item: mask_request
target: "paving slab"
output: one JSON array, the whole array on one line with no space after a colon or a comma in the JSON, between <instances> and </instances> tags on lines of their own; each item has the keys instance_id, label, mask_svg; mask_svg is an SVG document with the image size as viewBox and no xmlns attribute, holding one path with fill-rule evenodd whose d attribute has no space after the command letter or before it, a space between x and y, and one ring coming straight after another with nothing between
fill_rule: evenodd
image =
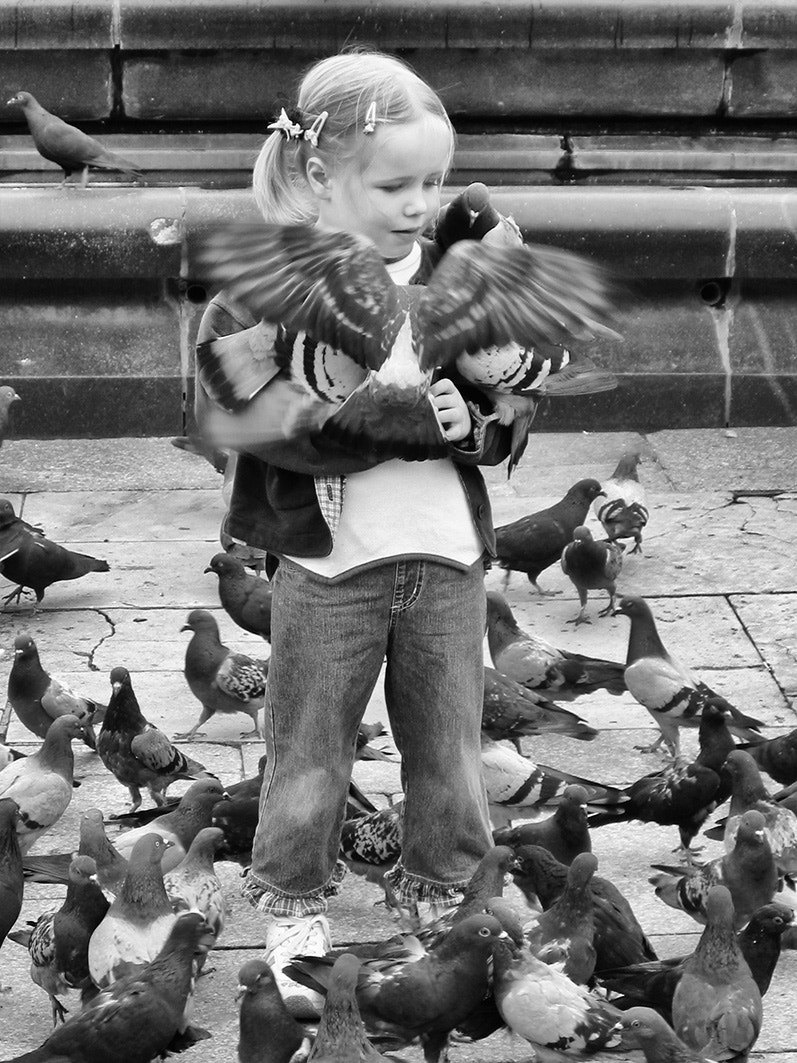
<instances>
[{"instance_id":1,"label":"paving slab","mask_svg":"<svg viewBox=\"0 0 797 1063\"><path fill-rule=\"evenodd\" d=\"M540 433L533 436L523 462L508 482L503 468L486 470L496 521L507 521L557 500L573 482L586 476L607 477L627 448L642 450L640 472L652 507L642 557L626 555L619 592L642 594L650 600L664 644L712 687L767 724L769 735L797 727L797 674L793 619L797 596L797 566L792 555L797 525L797 429L741 429L654 433ZM66 545L108 559L112 571L52 586L36 613L27 601L0 613L0 702L5 691L14 636L24 630L36 638L45 667L101 701L109 697L108 672L117 663L129 667L145 716L171 736L189 730L200 710L181 673L189 635L180 630L191 607L212 609L226 645L265 659L271 651L266 642L239 630L220 608L215 577L203 571L218 546L222 480L204 460L177 450L164 439L7 441L0 455L0 491ZM634 698L597 692L566 705L601 731L591 743L556 735L525 739L522 749L533 761L607 784L624 785L663 765L663 759L634 748L653 740L656 725ZM657 899L648 880L652 863L671 863L678 831L649 824L611 824L592 832L601 872L623 889L660 955L675 955L694 947L700 927ZM218 865L231 911L226 931L213 955L214 970L197 988L198 1009L214 1036L190 1053L203 1063L228 1063L237 1042L236 977L239 964L263 948L263 918L240 897L241 867L225 860ZM551 566L541 581L558 595L539 598L521 574L512 574L506 594L519 622L562 648L620 661L626 657L629 624L623 616L597 618L606 596L590 596L590 624L573 626L578 595L558 566ZM0 1056L34 1047L46 1038L50 1021L46 995L29 980L27 956L15 943L5 943L0 958ZM72 851L82 811L96 805L109 814L126 810L129 795L89 750L75 744L76 775L81 781L61 822L35 845L38 852ZM209 721L200 740L186 747L226 784L254 773L265 744L240 738L250 720L238 714ZM350 874L329 907L335 943L388 937L394 930L376 886ZM782 957L765 1006L764 1029L751 1059L777 1063L797 1063L790 1018L797 967L797 953ZM380 808L400 797L400 764L395 762L358 762L354 779ZM497 1035L477 1045L454 1045L453 1063L529 1060L530 1047L517 1039ZM19 924L62 902L64 887L29 883ZM0 719L0 737L31 753L39 744L7 708ZM365 718L389 725L380 679ZM696 731L684 731L681 745L687 756L697 751ZM485 576L488 587L502 589L505 573L495 568ZM420 1063L420 1051L410 1048L400 1058ZM721 853L721 843L707 841L705 855ZM521 894L511 885L506 893L520 904ZM170 792L179 795L189 784L176 782ZM0 579L0 595L11 588Z\"/></svg>"}]
</instances>

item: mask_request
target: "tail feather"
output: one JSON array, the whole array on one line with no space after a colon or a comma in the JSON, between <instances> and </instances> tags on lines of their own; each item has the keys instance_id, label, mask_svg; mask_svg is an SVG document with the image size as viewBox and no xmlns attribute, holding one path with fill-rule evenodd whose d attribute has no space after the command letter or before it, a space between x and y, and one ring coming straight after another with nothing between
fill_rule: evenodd
<instances>
[{"instance_id":1,"label":"tail feather","mask_svg":"<svg viewBox=\"0 0 797 1063\"><path fill-rule=\"evenodd\" d=\"M23 870L24 878L28 881L51 884L68 884L69 878L69 866L72 860L72 853L68 854L55 854L27 855L23 857Z\"/></svg>"},{"instance_id":2,"label":"tail feather","mask_svg":"<svg viewBox=\"0 0 797 1063\"><path fill-rule=\"evenodd\" d=\"M550 779L552 783L556 780L568 784L576 784L583 787L587 794L587 806L622 806L629 801L627 792L623 789L571 774L560 769L537 763L537 769L545 773L546 779Z\"/></svg>"}]
</instances>

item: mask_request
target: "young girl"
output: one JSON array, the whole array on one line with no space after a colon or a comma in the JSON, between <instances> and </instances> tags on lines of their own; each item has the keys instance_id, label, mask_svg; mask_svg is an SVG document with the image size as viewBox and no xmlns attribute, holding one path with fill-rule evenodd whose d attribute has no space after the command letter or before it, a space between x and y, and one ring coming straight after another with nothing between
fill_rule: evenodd
<instances>
[{"instance_id":1,"label":"young girl","mask_svg":"<svg viewBox=\"0 0 797 1063\"><path fill-rule=\"evenodd\" d=\"M497 464L508 455L509 432L489 421L484 396L447 375L431 384L431 394L449 446L446 458L424 461L370 460L325 438L323 431L239 453L226 531L236 538L269 552L273 577L272 652L266 709L267 767L261 795L259 822L244 895L268 916L267 956L293 1014L313 1017L321 1000L283 976L282 967L298 953L320 954L328 949L327 898L338 890L344 869L338 860L339 840L359 725L386 658L385 695L393 736L400 753L405 794L402 858L389 877L399 901L431 910L453 906L491 840L480 758L485 612L484 559L495 551L488 495L477 464ZM403 63L381 53L340 54L316 64L302 80L296 111L277 120L253 170L256 202L268 222L310 223L367 237L376 245L395 284L425 283L442 252L422 235L438 212L441 186L452 159L454 133L438 95ZM212 301L202 322L200 342L259 326L250 314L222 295Z\"/></svg>"}]
</instances>

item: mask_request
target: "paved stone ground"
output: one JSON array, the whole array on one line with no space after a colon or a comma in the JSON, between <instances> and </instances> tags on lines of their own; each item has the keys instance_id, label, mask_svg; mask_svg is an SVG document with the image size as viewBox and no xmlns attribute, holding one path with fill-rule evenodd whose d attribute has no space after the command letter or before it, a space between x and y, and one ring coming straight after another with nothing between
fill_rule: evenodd
<instances>
[{"instance_id":1,"label":"paved stone ground","mask_svg":"<svg viewBox=\"0 0 797 1063\"><path fill-rule=\"evenodd\" d=\"M487 470L497 524L552 503L581 476L608 477L623 449L638 444L647 456L640 470L652 508L642 556L627 557L619 590L643 594L651 601L665 644L740 708L764 719L773 735L797 726L797 660L794 616L797 611L797 429L663 432L647 438L629 434L535 435L511 482L503 469ZM129 667L146 716L171 734L188 730L200 710L181 676L187 636L179 631L190 608L209 607L217 616L226 643L262 653L265 644L238 630L219 608L215 577L202 572L218 545L218 527L223 510L219 478L202 460L175 450L163 439L110 441L8 441L0 454L0 490L29 521L41 523L55 540L108 559L112 571L50 588L39 613L24 605L0 613L0 684L5 688L13 639L22 630L35 636L44 665L100 700L108 700L108 671L117 663ZM655 759L633 750L634 743L653 737L651 720L632 698L592 696L578 700L574 708L602 732L591 744L560 738L527 740L525 751L535 759L601 781L625 784L656 767ZM601 871L625 891L661 956L689 951L696 943L697 924L658 901L647 881L650 863L668 861L678 838L674 827L603 827L592 836ZM241 962L262 948L262 920L239 898L239 867L221 862L232 915L197 992L197 1014L214 1035L184 1058L216 1063L233 1059L237 1040L236 974ZM590 601L591 625L568 625L578 608L574 590L560 570L551 568L542 583L558 595L540 600L522 575L513 575L507 594L519 620L562 647L624 660L628 630L626 617L597 618L602 601ZM0 1052L4 1057L39 1045L49 1032L50 1010L46 996L28 977L27 953L9 941L0 953ZM110 814L124 809L128 795L88 750L76 749L76 772L83 781L62 821L33 851L66 851L73 847L82 810L97 804ZM329 911L335 944L388 936L394 927L379 906L377 888L350 875ZM765 1024L754 1055L777 1063L796 1057L791 1018L797 969L795 952L783 956L765 1003ZM239 740L246 716L211 720L195 754L227 783L253 772L262 749L259 743ZM453 1063L529 1059L526 1043L497 1035L480 1044L453 1047ZM397 764L358 764L356 778L378 804L394 801L400 789ZM21 922L61 902L62 889L34 884L27 888ZM37 745L6 708L0 738L29 751ZM376 691L367 718L386 720L383 701ZM488 572L488 586L502 587L503 572ZM411 1049L400 1055L414 1062L421 1054ZM694 734L686 733L683 747L693 749ZM708 854L719 852L719 843L708 842Z\"/></svg>"}]
</instances>

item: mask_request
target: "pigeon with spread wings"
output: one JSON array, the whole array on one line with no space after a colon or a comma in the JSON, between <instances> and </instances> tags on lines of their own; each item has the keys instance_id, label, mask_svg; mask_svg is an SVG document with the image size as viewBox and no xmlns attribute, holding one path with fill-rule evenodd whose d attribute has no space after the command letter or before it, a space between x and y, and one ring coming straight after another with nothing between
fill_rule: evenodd
<instances>
[{"instance_id":1,"label":"pigeon with spread wings","mask_svg":"<svg viewBox=\"0 0 797 1063\"><path fill-rule=\"evenodd\" d=\"M524 246L493 248L471 240L460 240L446 252L426 286L395 286L375 246L360 236L302 226L268 225L257 228L248 223L220 230L208 237L199 254L203 271L258 316L280 325L275 348L277 363L297 386L295 409L286 409L282 425L273 425L271 438L282 438L305 426L323 427L326 435L383 457L418 459L444 455L448 444L428 392L435 368L455 365L460 376L497 400L496 419L524 426L512 448L513 463L521 454L530 422L526 408L535 409L549 373L565 369L570 356L562 344L606 334L609 311L608 287L599 268L584 258L553 248ZM230 410L241 406L253 395L252 354L247 347L212 340L198 346L199 377L211 397ZM592 377L592 389L617 385L610 373ZM267 359L261 359L263 386L273 372Z\"/></svg>"}]
</instances>

